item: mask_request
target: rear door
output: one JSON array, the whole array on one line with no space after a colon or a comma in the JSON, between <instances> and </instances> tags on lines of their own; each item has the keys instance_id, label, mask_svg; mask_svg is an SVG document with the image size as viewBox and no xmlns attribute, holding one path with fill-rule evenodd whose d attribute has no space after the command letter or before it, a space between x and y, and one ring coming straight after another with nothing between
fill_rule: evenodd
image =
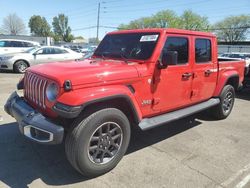
<instances>
[{"instance_id":1,"label":"rear door","mask_svg":"<svg viewBox=\"0 0 250 188\"><path fill-rule=\"evenodd\" d=\"M68 53L69 52L63 49L58 48L54 48L54 52L53 50L54 56L54 60L59 61L63 61L70 60L70 54Z\"/></svg>"},{"instance_id":2,"label":"rear door","mask_svg":"<svg viewBox=\"0 0 250 188\"><path fill-rule=\"evenodd\" d=\"M191 36L179 35L170 34L172 35L168 35L163 50L171 51L175 51L178 55L178 61L177 65L169 65L166 69L161 69L155 68L154 79L154 85L152 89L154 98L153 110L159 110L163 112L169 111L189 105L191 101L190 96L192 85L192 64L190 56L189 57L191 46Z\"/></svg>"},{"instance_id":3,"label":"rear door","mask_svg":"<svg viewBox=\"0 0 250 188\"><path fill-rule=\"evenodd\" d=\"M191 98L192 102L198 102L206 100L212 97L214 91L216 86L217 78L217 54L212 54L217 52L213 49L212 48L214 46L212 38L197 37L193 37L194 49L194 64L193 69L194 73L193 80L191 95Z\"/></svg>"},{"instance_id":4,"label":"rear door","mask_svg":"<svg viewBox=\"0 0 250 188\"><path fill-rule=\"evenodd\" d=\"M20 41L6 41L5 46L5 50L8 54L9 53L24 52L27 48L24 48L23 43Z\"/></svg>"},{"instance_id":5,"label":"rear door","mask_svg":"<svg viewBox=\"0 0 250 188\"><path fill-rule=\"evenodd\" d=\"M34 46L32 43L21 41L16 41L12 40L14 41L6 40L1 40L0 43L0 54L9 53L23 52Z\"/></svg>"}]
</instances>

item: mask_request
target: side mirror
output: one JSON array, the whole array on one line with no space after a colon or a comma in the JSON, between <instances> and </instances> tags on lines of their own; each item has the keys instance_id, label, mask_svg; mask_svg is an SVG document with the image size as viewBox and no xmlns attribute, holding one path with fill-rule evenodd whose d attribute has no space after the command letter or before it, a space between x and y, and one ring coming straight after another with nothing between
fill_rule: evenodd
<instances>
[{"instance_id":1,"label":"side mirror","mask_svg":"<svg viewBox=\"0 0 250 188\"><path fill-rule=\"evenodd\" d=\"M177 51L168 51L164 50L162 56L161 60L158 65L158 68L163 69L167 67L169 65L177 65L178 53Z\"/></svg>"}]
</instances>

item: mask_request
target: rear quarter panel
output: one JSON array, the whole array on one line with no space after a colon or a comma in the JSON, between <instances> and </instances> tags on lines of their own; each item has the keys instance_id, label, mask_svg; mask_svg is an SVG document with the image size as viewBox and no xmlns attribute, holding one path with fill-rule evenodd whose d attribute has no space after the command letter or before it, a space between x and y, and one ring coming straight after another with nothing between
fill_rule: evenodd
<instances>
[{"instance_id":1,"label":"rear quarter panel","mask_svg":"<svg viewBox=\"0 0 250 188\"><path fill-rule=\"evenodd\" d=\"M217 85L213 96L219 96L223 88L230 77L238 76L239 78L239 84L240 86L244 79L244 77L245 61L242 61L239 60L235 61L219 61L218 66L218 74Z\"/></svg>"}]
</instances>

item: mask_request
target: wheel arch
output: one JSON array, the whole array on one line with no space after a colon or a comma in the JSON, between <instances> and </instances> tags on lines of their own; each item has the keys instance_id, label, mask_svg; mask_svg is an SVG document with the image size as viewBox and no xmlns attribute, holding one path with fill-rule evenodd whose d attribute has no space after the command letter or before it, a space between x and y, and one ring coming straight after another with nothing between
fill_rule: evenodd
<instances>
[{"instance_id":1,"label":"wheel arch","mask_svg":"<svg viewBox=\"0 0 250 188\"><path fill-rule=\"evenodd\" d=\"M232 75L234 76L229 77L226 82L225 85L232 85L236 91L239 87L239 75Z\"/></svg>"},{"instance_id":2,"label":"wheel arch","mask_svg":"<svg viewBox=\"0 0 250 188\"><path fill-rule=\"evenodd\" d=\"M133 124L137 124L140 122L140 118L136 109L132 101L128 96L124 95L120 94L122 95L116 95L98 99L95 99L91 101L89 101L83 105L83 109L81 113L82 114L85 116L87 116L99 110L106 108L116 108L123 112L127 117L130 122L131 126Z\"/></svg>"},{"instance_id":3,"label":"wheel arch","mask_svg":"<svg viewBox=\"0 0 250 188\"><path fill-rule=\"evenodd\" d=\"M24 61L28 66L29 68L30 66L30 64L27 60L23 59L17 59L19 60L15 60L15 62L13 64L13 71L14 69L15 64L19 61Z\"/></svg>"},{"instance_id":4,"label":"wheel arch","mask_svg":"<svg viewBox=\"0 0 250 188\"><path fill-rule=\"evenodd\" d=\"M220 77L222 78L218 79L217 86L216 88L213 96L217 97L220 96L221 93L223 89L226 85L231 85L233 86L235 90L239 90L238 89L240 86L240 79L238 74L236 73L235 73L228 75L226 74Z\"/></svg>"}]
</instances>

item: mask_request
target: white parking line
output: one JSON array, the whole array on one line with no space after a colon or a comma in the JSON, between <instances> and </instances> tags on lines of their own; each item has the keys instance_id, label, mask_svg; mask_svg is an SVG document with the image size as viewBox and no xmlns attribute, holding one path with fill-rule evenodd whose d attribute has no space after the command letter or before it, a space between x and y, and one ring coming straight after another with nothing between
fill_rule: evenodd
<instances>
[{"instance_id":1,"label":"white parking line","mask_svg":"<svg viewBox=\"0 0 250 188\"><path fill-rule=\"evenodd\" d=\"M221 185L226 187L233 182L238 178L244 173L249 170L250 170L250 164L246 165L243 169L240 170L224 182L221 184Z\"/></svg>"},{"instance_id":2,"label":"white parking line","mask_svg":"<svg viewBox=\"0 0 250 188\"><path fill-rule=\"evenodd\" d=\"M248 175L241 181L236 185L236 188L243 188L250 180L250 174Z\"/></svg>"}]
</instances>

